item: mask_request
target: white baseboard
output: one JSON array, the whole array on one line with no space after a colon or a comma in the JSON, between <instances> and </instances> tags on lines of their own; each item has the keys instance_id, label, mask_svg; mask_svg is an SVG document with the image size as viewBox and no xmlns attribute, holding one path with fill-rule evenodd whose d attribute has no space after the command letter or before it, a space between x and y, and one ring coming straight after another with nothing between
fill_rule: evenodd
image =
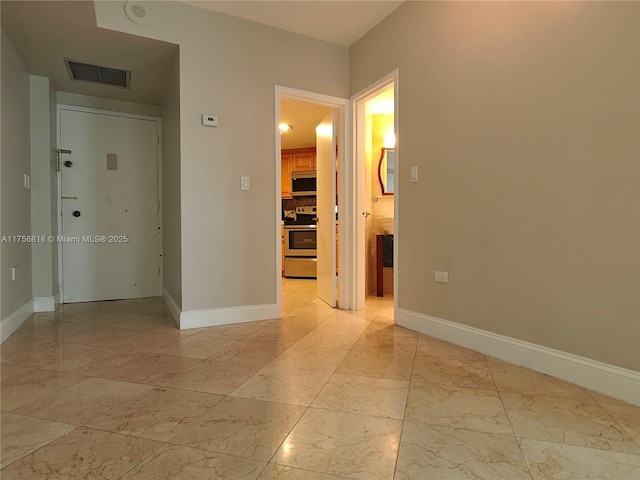
<instances>
[{"instance_id":1,"label":"white baseboard","mask_svg":"<svg viewBox=\"0 0 640 480\"><path fill-rule=\"evenodd\" d=\"M395 313L395 324L507 361L510 363L526 367L640 406L640 373L623 368L497 334L430 316L403 309L397 309Z\"/></svg>"},{"instance_id":2,"label":"white baseboard","mask_svg":"<svg viewBox=\"0 0 640 480\"><path fill-rule=\"evenodd\" d=\"M277 318L277 304L272 304L258 305L201 310L182 311L177 304L168 291L163 287L162 292L162 296L174 320L180 329L201 328L206 327L249 322Z\"/></svg>"},{"instance_id":3,"label":"white baseboard","mask_svg":"<svg viewBox=\"0 0 640 480\"><path fill-rule=\"evenodd\" d=\"M5 341L13 333L34 313L34 299L31 299L20 307L20 308L1 320L0 325L0 343Z\"/></svg>"},{"instance_id":4,"label":"white baseboard","mask_svg":"<svg viewBox=\"0 0 640 480\"><path fill-rule=\"evenodd\" d=\"M180 329L197 328L229 324L233 324L277 318L277 304L265 304L263 305L257 305L204 310L183 311L180 316Z\"/></svg>"},{"instance_id":5,"label":"white baseboard","mask_svg":"<svg viewBox=\"0 0 640 480\"><path fill-rule=\"evenodd\" d=\"M56 308L56 304L55 299L52 295L51 297L36 297L33 299L34 303L34 312L53 312Z\"/></svg>"},{"instance_id":6,"label":"white baseboard","mask_svg":"<svg viewBox=\"0 0 640 480\"><path fill-rule=\"evenodd\" d=\"M177 306L178 305L164 286L162 289L162 297L166 305L170 312L172 317L176 323L176 324L180 329L180 323L181 309Z\"/></svg>"}]
</instances>

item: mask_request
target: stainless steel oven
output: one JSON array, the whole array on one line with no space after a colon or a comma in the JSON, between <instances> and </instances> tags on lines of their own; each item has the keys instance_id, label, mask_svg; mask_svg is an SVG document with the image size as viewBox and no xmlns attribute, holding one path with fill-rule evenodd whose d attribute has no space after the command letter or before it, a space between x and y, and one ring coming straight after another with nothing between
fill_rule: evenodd
<instances>
[{"instance_id":1,"label":"stainless steel oven","mask_svg":"<svg viewBox=\"0 0 640 480\"><path fill-rule=\"evenodd\" d=\"M284 252L285 256L312 257L316 257L317 241L317 229L315 225L285 225L285 248Z\"/></svg>"},{"instance_id":2,"label":"stainless steel oven","mask_svg":"<svg viewBox=\"0 0 640 480\"><path fill-rule=\"evenodd\" d=\"M284 277L317 278L317 259L316 255L317 241L317 230L315 225L285 225L284 268Z\"/></svg>"}]
</instances>

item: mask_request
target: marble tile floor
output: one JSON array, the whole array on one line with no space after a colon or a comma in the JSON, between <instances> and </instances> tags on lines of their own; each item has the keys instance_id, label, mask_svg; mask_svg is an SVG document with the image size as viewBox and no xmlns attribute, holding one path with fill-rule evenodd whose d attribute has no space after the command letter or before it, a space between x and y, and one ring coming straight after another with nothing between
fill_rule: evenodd
<instances>
[{"instance_id":1,"label":"marble tile floor","mask_svg":"<svg viewBox=\"0 0 640 480\"><path fill-rule=\"evenodd\" d=\"M178 331L159 298L66 305L54 313L35 314L1 346L1 478L5 480L132 479L258 479L263 480L414 479L512 479L517 480L640 479L640 408L559 380L393 325L392 299L369 298L364 312L335 311L316 299L313 280L283 280L283 318L257 322L182 331Z\"/></svg>"}]
</instances>

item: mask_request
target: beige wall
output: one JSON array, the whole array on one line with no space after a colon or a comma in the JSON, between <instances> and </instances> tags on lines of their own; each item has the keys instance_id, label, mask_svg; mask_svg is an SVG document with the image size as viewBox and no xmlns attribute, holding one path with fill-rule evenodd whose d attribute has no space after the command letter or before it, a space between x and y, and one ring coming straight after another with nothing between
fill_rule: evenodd
<instances>
[{"instance_id":1,"label":"beige wall","mask_svg":"<svg viewBox=\"0 0 640 480\"><path fill-rule=\"evenodd\" d=\"M180 87L179 52L175 57L174 65L169 74L164 94L162 118L162 186L163 222L163 282L166 290L180 309L182 302L181 231L180 138Z\"/></svg>"},{"instance_id":2,"label":"beige wall","mask_svg":"<svg viewBox=\"0 0 640 480\"><path fill-rule=\"evenodd\" d=\"M51 202L56 197L52 191L52 176L55 180L56 174L54 166L51 162L50 96L49 79L45 77L30 75L31 172L31 226L33 235L49 237L52 233L52 227L57 218L53 214ZM54 293L53 271L54 251L58 251L53 242L44 242L32 244L32 261L33 297L52 297L57 291L57 286Z\"/></svg>"},{"instance_id":3,"label":"beige wall","mask_svg":"<svg viewBox=\"0 0 640 480\"><path fill-rule=\"evenodd\" d=\"M276 303L276 281L280 281L276 267L276 225L275 219L276 181L274 119L274 88L275 84L344 97L348 96L348 49L270 27L172 2L153 2L147 4L153 20L149 25L137 26L125 18L122 1L96 3L98 26L171 42L180 45L180 109L181 143L180 159L182 246L182 311ZM201 116L205 113L218 114L220 125L216 128L202 127ZM251 191L240 191L240 176L250 176Z\"/></svg>"},{"instance_id":4,"label":"beige wall","mask_svg":"<svg viewBox=\"0 0 640 480\"><path fill-rule=\"evenodd\" d=\"M407 2L351 48L351 92L357 92L394 69L399 68L400 229L399 276L399 307L638 371L640 367L640 254L639 165L640 5L636 2ZM450 284L434 284L434 270L449 271ZM409 184L409 169L413 164L420 168L420 182Z\"/></svg>"},{"instance_id":5,"label":"beige wall","mask_svg":"<svg viewBox=\"0 0 640 480\"><path fill-rule=\"evenodd\" d=\"M59 235L58 214L58 198L59 194L58 189L57 166L58 149L57 140L58 129L57 108L57 92L49 87L49 138L50 142L49 149L50 164L53 172L50 177L50 212L52 220L51 225L51 234L55 237ZM52 260L51 279L53 296L58 296L57 301L60 302L59 294L60 274L58 245L54 245L51 250Z\"/></svg>"},{"instance_id":6,"label":"beige wall","mask_svg":"<svg viewBox=\"0 0 640 480\"><path fill-rule=\"evenodd\" d=\"M30 82L28 72L6 35L2 31L0 40L1 56L1 114L2 118L1 131L1 186L2 196L0 230L1 236L31 235L31 208L30 191L24 188L23 174L30 174ZM31 248L29 243L1 243L1 249L1 316L4 320L32 298ZM18 265L16 281L11 281L11 267Z\"/></svg>"},{"instance_id":7,"label":"beige wall","mask_svg":"<svg viewBox=\"0 0 640 480\"><path fill-rule=\"evenodd\" d=\"M106 110L111 111L158 117L162 116L162 106L146 104L109 99L60 91L57 94L57 101L59 104Z\"/></svg>"}]
</instances>

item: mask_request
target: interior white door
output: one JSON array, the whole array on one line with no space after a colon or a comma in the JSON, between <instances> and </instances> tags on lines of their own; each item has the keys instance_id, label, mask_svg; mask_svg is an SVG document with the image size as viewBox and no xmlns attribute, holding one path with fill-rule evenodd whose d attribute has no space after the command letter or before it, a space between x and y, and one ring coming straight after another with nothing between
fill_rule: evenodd
<instances>
[{"instance_id":1,"label":"interior white door","mask_svg":"<svg viewBox=\"0 0 640 480\"><path fill-rule=\"evenodd\" d=\"M113 114L62 109L60 113L60 148L72 152L61 156L62 263L63 303L148 297L160 295L160 242L158 188L158 124L155 120L126 117Z\"/></svg>"},{"instance_id":2,"label":"interior white door","mask_svg":"<svg viewBox=\"0 0 640 480\"><path fill-rule=\"evenodd\" d=\"M316 129L316 135L317 215L317 294L319 298L331 306L336 307L336 218L336 116L335 111L325 117Z\"/></svg>"}]
</instances>

